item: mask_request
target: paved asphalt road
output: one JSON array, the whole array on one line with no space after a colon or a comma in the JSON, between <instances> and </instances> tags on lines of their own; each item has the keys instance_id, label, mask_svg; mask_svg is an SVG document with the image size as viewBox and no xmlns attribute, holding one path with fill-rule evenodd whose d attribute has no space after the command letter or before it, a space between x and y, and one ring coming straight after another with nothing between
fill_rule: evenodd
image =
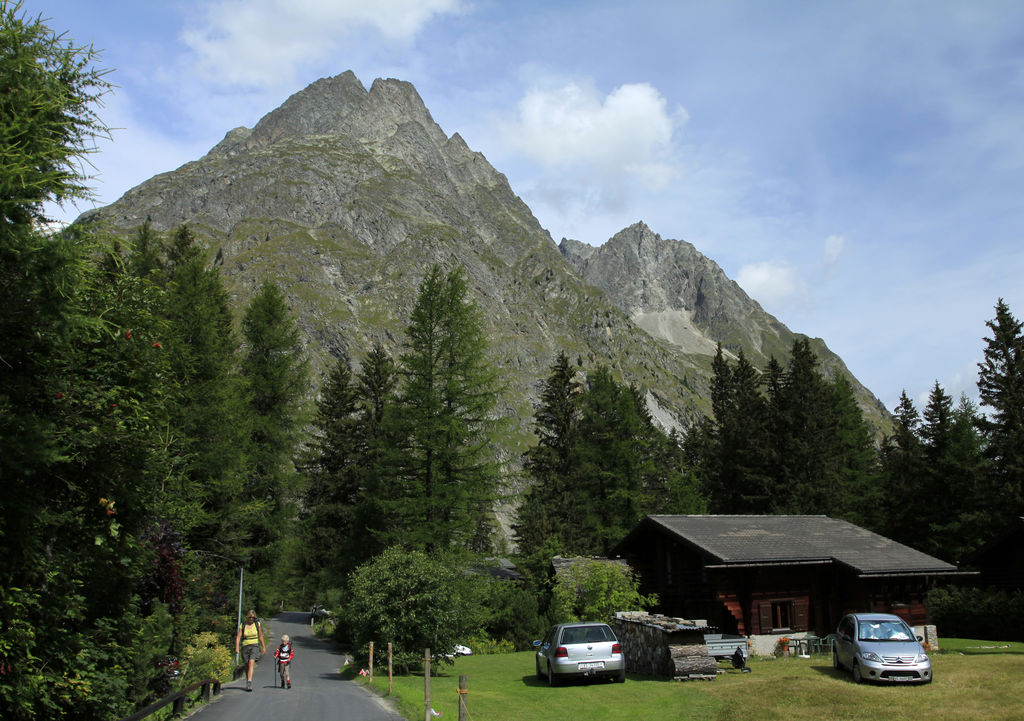
<instances>
[{"instance_id":1,"label":"paved asphalt road","mask_svg":"<svg viewBox=\"0 0 1024 721\"><path fill-rule=\"evenodd\" d=\"M354 683L341 678L339 671L346 659L345 654L329 643L315 638L308 625L309 613L283 612L265 624L265 629L273 638L266 638L267 653L255 668L252 692L245 692L245 677L223 686L220 696L210 704L201 708L190 717L196 721L317 721L321 720L354 721L402 721L400 717L381 699ZM273 654L283 633L289 634L295 647L295 657L291 668L292 689L281 689Z\"/></svg>"}]
</instances>

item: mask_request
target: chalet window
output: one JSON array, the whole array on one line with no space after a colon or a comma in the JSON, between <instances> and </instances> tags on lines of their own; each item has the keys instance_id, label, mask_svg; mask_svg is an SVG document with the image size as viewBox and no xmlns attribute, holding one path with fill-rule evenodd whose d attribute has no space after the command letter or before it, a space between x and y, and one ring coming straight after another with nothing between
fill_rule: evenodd
<instances>
[{"instance_id":1,"label":"chalet window","mask_svg":"<svg viewBox=\"0 0 1024 721\"><path fill-rule=\"evenodd\" d=\"M772 630L787 630L791 629L794 616L793 601L775 601L771 603Z\"/></svg>"}]
</instances>

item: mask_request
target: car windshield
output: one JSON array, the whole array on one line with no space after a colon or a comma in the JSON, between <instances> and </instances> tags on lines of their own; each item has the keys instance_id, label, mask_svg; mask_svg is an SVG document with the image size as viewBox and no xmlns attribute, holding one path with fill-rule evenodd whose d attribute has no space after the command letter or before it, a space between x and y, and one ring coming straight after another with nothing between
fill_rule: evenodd
<instances>
[{"instance_id":1,"label":"car windshield","mask_svg":"<svg viewBox=\"0 0 1024 721\"><path fill-rule=\"evenodd\" d=\"M865 641L869 640L888 641L909 641L914 639L911 631L902 620L862 620L859 625L859 631L858 640Z\"/></svg>"},{"instance_id":2,"label":"car windshield","mask_svg":"<svg viewBox=\"0 0 1024 721\"><path fill-rule=\"evenodd\" d=\"M574 627L570 627L563 630L562 639L561 643L564 645L588 643L594 643L615 641L614 635L609 627L605 625L593 625L595 626Z\"/></svg>"}]
</instances>

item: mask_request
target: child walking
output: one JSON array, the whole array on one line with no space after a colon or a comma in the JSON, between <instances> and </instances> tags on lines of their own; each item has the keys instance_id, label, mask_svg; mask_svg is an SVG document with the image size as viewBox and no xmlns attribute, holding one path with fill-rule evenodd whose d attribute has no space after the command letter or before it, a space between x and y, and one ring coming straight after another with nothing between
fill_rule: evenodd
<instances>
[{"instance_id":1,"label":"child walking","mask_svg":"<svg viewBox=\"0 0 1024 721\"><path fill-rule=\"evenodd\" d=\"M294 656L294 649L290 641L289 635L283 634L281 638L281 643L275 651L274 655L277 660L279 673L281 680L281 688L291 688L290 671L290 664Z\"/></svg>"}]
</instances>

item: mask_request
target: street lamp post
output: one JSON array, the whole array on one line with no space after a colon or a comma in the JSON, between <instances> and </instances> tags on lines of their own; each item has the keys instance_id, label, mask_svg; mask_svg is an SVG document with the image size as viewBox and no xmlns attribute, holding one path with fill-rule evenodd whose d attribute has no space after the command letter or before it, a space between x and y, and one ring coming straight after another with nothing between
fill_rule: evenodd
<instances>
[{"instance_id":1,"label":"street lamp post","mask_svg":"<svg viewBox=\"0 0 1024 721\"><path fill-rule=\"evenodd\" d=\"M242 607L243 582L244 576L244 563L240 562L239 565L240 575L238 605L238 613L236 629L241 627ZM236 650L235 659L235 666L237 667L240 662L240 655Z\"/></svg>"},{"instance_id":2,"label":"street lamp post","mask_svg":"<svg viewBox=\"0 0 1024 721\"><path fill-rule=\"evenodd\" d=\"M241 625L244 578L244 567L246 560L240 560L232 558L216 553L198 549L190 549L192 552L224 559L237 564L239 568L239 588L237 618L236 631ZM235 664L237 668L240 661L240 655L236 651L235 658Z\"/></svg>"}]
</instances>

